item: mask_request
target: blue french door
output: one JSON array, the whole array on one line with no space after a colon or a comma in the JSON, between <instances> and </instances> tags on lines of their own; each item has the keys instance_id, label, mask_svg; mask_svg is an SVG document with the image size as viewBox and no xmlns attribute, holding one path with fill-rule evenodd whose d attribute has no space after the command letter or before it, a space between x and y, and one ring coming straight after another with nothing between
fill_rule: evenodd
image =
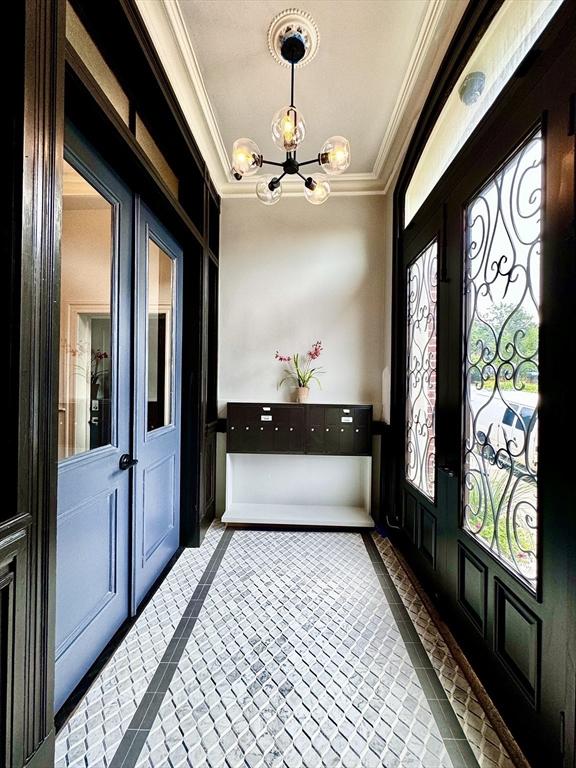
<instances>
[{"instance_id":1,"label":"blue french door","mask_svg":"<svg viewBox=\"0 0 576 768\"><path fill-rule=\"evenodd\" d=\"M181 340L182 266L182 250L167 231L146 206L140 202L138 206L136 270L135 338L136 342L135 399L135 454L137 461L134 470L134 518L133 569L134 579L133 608L137 606L179 545Z\"/></svg>"},{"instance_id":2,"label":"blue french door","mask_svg":"<svg viewBox=\"0 0 576 768\"><path fill-rule=\"evenodd\" d=\"M63 226L61 246L61 311L58 431L57 592L55 705L58 710L129 613L130 473L120 469L121 457L131 450L131 299L133 224L133 195L71 126L67 125L63 189Z\"/></svg>"},{"instance_id":3,"label":"blue french door","mask_svg":"<svg viewBox=\"0 0 576 768\"><path fill-rule=\"evenodd\" d=\"M64 171L63 224L61 247L61 310L58 451L57 592L55 706L59 710L124 621L137 607L179 545L181 300L182 290L182 250L148 209L131 192L71 125L67 125Z\"/></svg>"}]
</instances>

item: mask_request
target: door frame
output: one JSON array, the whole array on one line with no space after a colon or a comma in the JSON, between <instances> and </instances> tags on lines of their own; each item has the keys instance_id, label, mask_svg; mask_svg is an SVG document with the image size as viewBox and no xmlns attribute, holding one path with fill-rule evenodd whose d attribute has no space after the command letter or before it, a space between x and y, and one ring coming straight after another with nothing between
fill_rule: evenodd
<instances>
[{"instance_id":1,"label":"door frame","mask_svg":"<svg viewBox=\"0 0 576 768\"><path fill-rule=\"evenodd\" d=\"M203 259L208 253L208 221L212 232L218 229L219 201L202 158L133 0L112 0L105 12L89 0L71 0L74 7L130 99L132 117L138 109L151 120L151 131L161 150L167 148L185 183L179 200L169 193L155 169L136 142L131 128L123 123L84 64L65 39L65 0L25 0L10 17L8 41L0 54L5 71L11 72L5 96L11 147L9 167L0 184L3 195L1 238L10 290L6 303L9 327L9 402L7 410L8 436L14 448L7 474L5 511L0 521L0 612L12 628L8 643L0 643L0 666L9 673L0 675L0 710L5 713L4 701L12 701L11 715L0 727L9 745L13 767L42 768L53 763L54 735L53 683L54 663L59 316L58 295L65 82L67 115L78 114L95 128L95 148L111 150L121 176L135 181L151 203L155 203L186 250L185 288L189 309L186 319L198 320L187 332L183 358L187 360L186 399L186 463L196 467L203 449L203 344L201 331L207 310L201 289ZM192 471L183 483L182 508L188 527L182 543L197 542L201 513L200 486ZM217 258L218 245L210 246Z\"/></svg>"},{"instance_id":2,"label":"door frame","mask_svg":"<svg viewBox=\"0 0 576 768\"><path fill-rule=\"evenodd\" d=\"M467 12L446 57L423 113L423 118L410 145L394 194L393 334L392 431L396 451L389 464L381 470L392 474L389 508L396 510L395 519L391 521L390 535L417 572L452 629L529 757L539 760L543 736L533 726L546 724L546 739L549 756L559 750L560 738L564 740L565 760L573 759L575 733L574 694L574 658L576 654L575 632L568 619L576 615L576 608L567 603L565 619L559 619L569 649L566 691L556 697L550 695L541 703L536 692L535 719L532 723L520 722L513 710L514 694L487 653L483 638L479 639L455 610L451 595L457 592L456 577L449 587L424 569L406 545L402 534L394 530L401 525L400 497L403 460L399 446L404 446L405 292L404 276L405 260L403 255L406 242L427 216L438 215L437 228L440 234L440 291L443 276L461 286L461 274L446 274L446 264L458 258L462 267L462 223L453 212L449 215L443 206L447 187L463 185L462 162L465 157L471 158L469 178L476 172L479 185L495 171L513 145L509 145L512 128L501 147L482 142L493 130L499 130L509 104L521 93L527 81L536 79L568 46L562 31L573 29L576 22L575 7L568 2L562 6L535 46L541 53L530 57L508 84L432 191L413 221L403 230L404 196L411 177L444 102L465 66L467 59L492 17L494 10L491 3L482 3ZM437 465L460 470L461 454L455 452L454 441L444 440L449 421L460 424L460 411L440 414L437 424ZM558 238L554 244L568 254L570 245L570 212L547 212L548 216L554 215L554 225L564 239ZM546 548L549 559L559 538L551 532L550 523L539 539L539 546ZM559 353L561 342L552 339L554 328L541 328L549 356ZM499 588L507 592L511 582L516 588L522 583L500 565ZM461 372L448 384L452 389L446 399L450 402L460 399ZM451 340L451 345L460 344L460 305ZM456 492L440 469L436 474L447 495ZM576 532L573 520L567 524L564 534L576 543ZM566 564L565 580L576 579L574 562ZM568 296L569 286L558 285L557 280L554 288L558 296ZM491 643L499 630L498 626L489 628L487 638ZM561 398L562 392L547 381L548 391ZM550 445L550 428L540 430L542 446L544 432L546 442ZM542 579L540 594L530 596L539 603L542 598ZM459 538L465 543L469 537L462 530ZM569 494L562 490L564 503L569 503ZM439 368L446 359L446 350L438 362ZM548 579L547 601L553 588ZM554 586L558 597L565 587ZM529 121L524 128L524 136L529 133ZM544 233L544 242L549 246L548 233ZM572 152L574 152L574 134L572 125ZM552 44L556 38L560 44L557 49ZM520 129L515 140L523 138ZM551 482L548 469L546 483Z\"/></svg>"}]
</instances>

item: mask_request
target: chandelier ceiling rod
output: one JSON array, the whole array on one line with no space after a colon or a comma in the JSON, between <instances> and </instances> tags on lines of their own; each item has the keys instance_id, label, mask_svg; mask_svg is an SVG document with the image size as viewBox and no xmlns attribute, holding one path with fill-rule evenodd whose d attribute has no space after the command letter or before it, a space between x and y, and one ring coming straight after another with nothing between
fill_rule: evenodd
<instances>
[{"instance_id":1,"label":"chandelier ceiling rod","mask_svg":"<svg viewBox=\"0 0 576 768\"><path fill-rule=\"evenodd\" d=\"M320 176L305 176L299 171L303 166L318 164L327 175L337 175L346 170L350 163L350 148L348 140L340 136L334 136L327 140L315 158L302 162L297 161L297 150L305 135L306 129L303 117L295 104L295 66L304 59L310 50L309 29L306 25L311 23L310 17L306 16L301 25L292 21L279 29L275 40L280 56L291 68L290 104L277 111L272 120L272 136L274 143L286 152L286 159L282 163L265 159L256 143L250 139L238 139L233 146L232 174L236 180L256 174L263 164L283 168L281 175L261 179L256 186L257 197L267 205L275 204L281 197L281 181L287 175L298 175L304 182L306 200L314 204L321 204L327 200L330 193L330 186L327 180ZM294 19L294 11L284 12Z\"/></svg>"}]
</instances>

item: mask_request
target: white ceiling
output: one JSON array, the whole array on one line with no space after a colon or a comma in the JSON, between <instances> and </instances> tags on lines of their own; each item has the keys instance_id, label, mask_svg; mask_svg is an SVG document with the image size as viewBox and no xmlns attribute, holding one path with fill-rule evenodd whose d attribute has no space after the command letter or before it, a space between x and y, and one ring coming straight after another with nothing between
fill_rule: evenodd
<instances>
[{"instance_id":1,"label":"white ceiling","mask_svg":"<svg viewBox=\"0 0 576 768\"><path fill-rule=\"evenodd\" d=\"M307 0L298 6L312 15L320 30L320 47L314 60L296 72L296 103L306 118L307 133L299 154L299 160L315 158L325 138L337 134L350 138L353 160L348 172L336 180L332 190L348 194L383 192L398 163L435 72L465 6L467 0ZM289 70L275 63L267 48L267 31L272 17L291 6L286 0L138 0L138 5L220 193L226 196L253 194L254 178L233 183L229 174L229 157L234 139L247 136L256 140L266 159L281 161L285 158L269 136L272 113L289 102Z\"/></svg>"}]
</instances>

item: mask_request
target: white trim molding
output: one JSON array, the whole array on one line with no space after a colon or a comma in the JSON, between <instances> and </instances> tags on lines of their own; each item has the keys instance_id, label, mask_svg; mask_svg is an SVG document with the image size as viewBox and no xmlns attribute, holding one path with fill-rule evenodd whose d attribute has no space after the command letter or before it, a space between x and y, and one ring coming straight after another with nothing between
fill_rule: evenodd
<instances>
[{"instance_id":1,"label":"white trim molding","mask_svg":"<svg viewBox=\"0 0 576 768\"><path fill-rule=\"evenodd\" d=\"M218 192L224 198L252 197L254 193L254 179L236 182L231 179L229 159L193 46L183 18L179 0L136 0L137 6L154 44ZM416 115L420 112L436 72L464 10L467 0L429 0L421 28L399 93L371 172L350 174L329 178L333 195L379 195L386 194L403 158L416 123ZM302 194L301 184L294 180L285 180L283 184L283 196L293 197Z\"/></svg>"}]
</instances>

